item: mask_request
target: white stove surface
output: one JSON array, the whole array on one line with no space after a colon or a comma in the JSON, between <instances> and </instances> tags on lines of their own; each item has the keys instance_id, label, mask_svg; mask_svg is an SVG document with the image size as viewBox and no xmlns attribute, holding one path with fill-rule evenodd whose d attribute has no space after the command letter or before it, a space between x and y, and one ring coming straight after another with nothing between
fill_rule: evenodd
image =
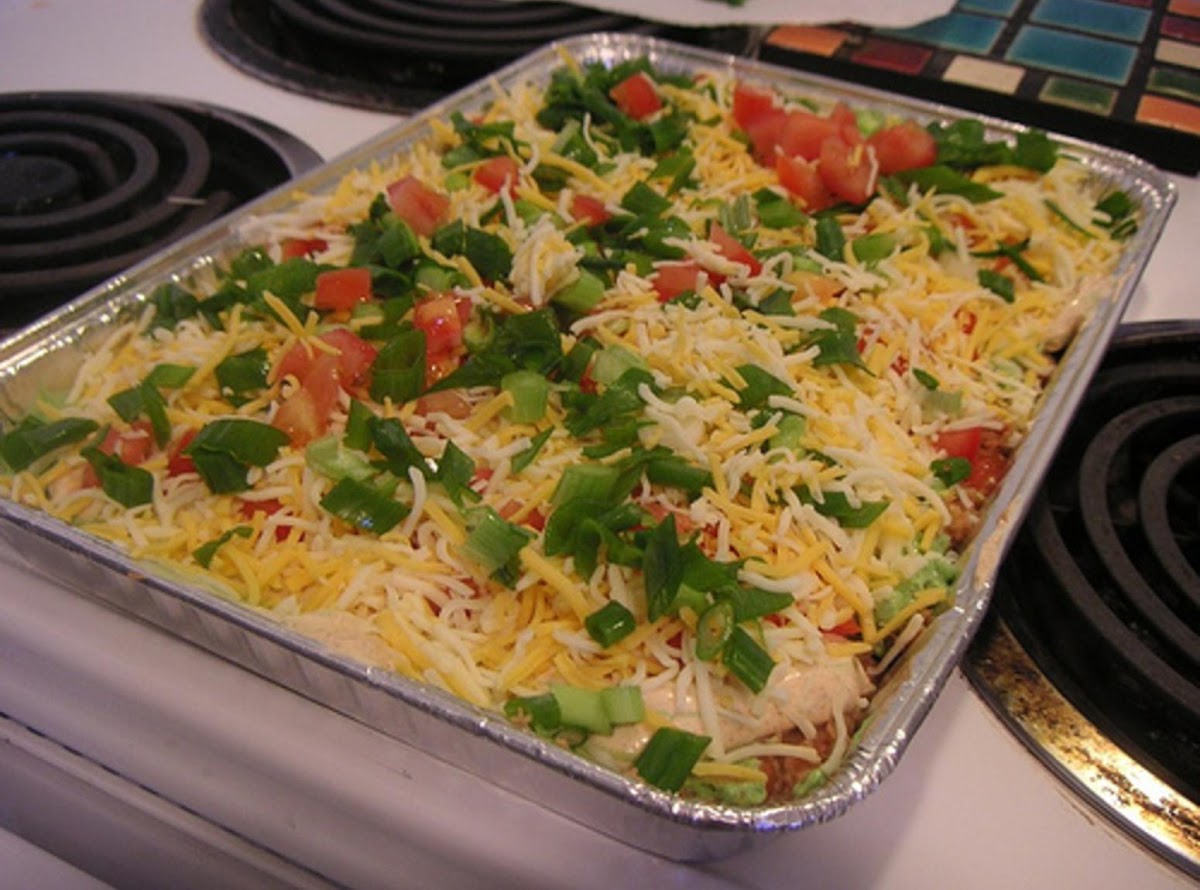
<instances>
[{"instance_id":1,"label":"white stove surface","mask_svg":"<svg viewBox=\"0 0 1200 890\"><path fill-rule=\"evenodd\" d=\"M345 885L359 887L790 887L987 888L1087 886L1161 888L1189 886L1186 878L1118 833L1061 785L1012 737L956 673L891 777L841 819L777 839L728 860L699 867L672 863L614 842L292 694L187 644L72 594L6 562L19 557L0 546L0 887L95 887L94 878L119 886L244 887ZM118 90L207 101L256 115L298 136L328 158L381 131L396 119L312 100L256 81L221 61L196 32L193 0L0 0L0 90ZM1128 314L1129 319L1200 317L1189 262L1200 225L1200 181L1176 177L1181 199Z\"/></svg>"}]
</instances>

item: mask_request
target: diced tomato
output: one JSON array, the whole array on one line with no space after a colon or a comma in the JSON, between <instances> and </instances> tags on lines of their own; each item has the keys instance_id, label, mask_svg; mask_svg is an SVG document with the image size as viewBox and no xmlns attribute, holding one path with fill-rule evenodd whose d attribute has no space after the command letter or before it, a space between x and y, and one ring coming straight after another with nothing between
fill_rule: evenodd
<instances>
[{"instance_id":1,"label":"diced tomato","mask_svg":"<svg viewBox=\"0 0 1200 890\"><path fill-rule=\"evenodd\" d=\"M711 227L708 238L717 245L718 252L727 259L748 266L750 276L759 274L761 270L761 263L741 242L727 232L718 224L714 223Z\"/></svg>"},{"instance_id":2,"label":"diced tomato","mask_svg":"<svg viewBox=\"0 0 1200 890\"><path fill-rule=\"evenodd\" d=\"M310 239L288 238L281 243L281 260L307 257L325 250L328 245L323 239L315 238Z\"/></svg>"},{"instance_id":3,"label":"diced tomato","mask_svg":"<svg viewBox=\"0 0 1200 890\"><path fill-rule=\"evenodd\" d=\"M963 483L967 487L986 496L990 494L999 484L1003 480L1008 468L1008 460L999 452L987 449L980 449L971 460L972 469L970 474Z\"/></svg>"},{"instance_id":4,"label":"diced tomato","mask_svg":"<svg viewBox=\"0 0 1200 890\"><path fill-rule=\"evenodd\" d=\"M359 303L366 302L372 298L371 276L370 270L365 267L351 267L320 272L317 276L314 304L318 310L349 310Z\"/></svg>"},{"instance_id":5,"label":"diced tomato","mask_svg":"<svg viewBox=\"0 0 1200 890\"><path fill-rule=\"evenodd\" d=\"M427 355L437 355L450 352L460 347L463 342L463 321L459 306L460 301L452 294L445 293L431 296L417 303L414 308L413 319L414 326L425 334Z\"/></svg>"},{"instance_id":6,"label":"diced tomato","mask_svg":"<svg viewBox=\"0 0 1200 890\"><path fill-rule=\"evenodd\" d=\"M974 330L977 323L977 317L975 313L969 310L961 309L956 313L959 323L959 328L962 333L969 336Z\"/></svg>"},{"instance_id":7,"label":"diced tomato","mask_svg":"<svg viewBox=\"0 0 1200 890\"><path fill-rule=\"evenodd\" d=\"M704 271L695 261L685 261L664 263L658 266L651 277L651 281L660 302L668 302L689 291L693 292L699 289Z\"/></svg>"},{"instance_id":8,"label":"diced tomato","mask_svg":"<svg viewBox=\"0 0 1200 890\"><path fill-rule=\"evenodd\" d=\"M420 396L417 401L416 410L418 414L425 415L433 413L443 413L455 419L464 419L471 414L471 404L459 390L441 390ZM427 380L427 383L436 382Z\"/></svg>"},{"instance_id":9,"label":"diced tomato","mask_svg":"<svg viewBox=\"0 0 1200 890\"><path fill-rule=\"evenodd\" d=\"M414 175L410 174L390 184L386 190L388 204L400 219L404 220L415 233L422 236L431 236L445 219L450 205L450 198L430 188Z\"/></svg>"},{"instance_id":10,"label":"diced tomato","mask_svg":"<svg viewBox=\"0 0 1200 890\"><path fill-rule=\"evenodd\" d=\"M370 369L377 355L377 348L347 328L334 328L320 335L319 339L338 350L337 361L338 379L343 389L349 389L367 384Z\"/></svg>"},{"instance_id":11,"label":"diced tomato","mask_svg":"<svg viewBox=\"0 0 1200 890\"><path fill-rule=\"evenodd\" d=\"M303 377L299 386L285 397L274 417L273 425L288 434L293 445L301 446L321 436L328 430L331 412L336 404L341 387L338 372L339 357L328 353L321 353L313 362Z\"/></svg>"},{"instance_id":12,"label":"diced tomato","mask_svg":"<svg viewBox=\"0 0 1200 890\"><path fill-rule=\"evenodd\" d=\"M570 210L571 215L575 220L583 222L586 226L591 227L601 225L611 219L612 215L607 209L604 203L597 198L586 195L576 194L572 199Z\"/></svg>"},{"instance_id":13,"label":"diced tomato","mask_svg":"<svg viewBox=\"0 0 1200 890\"><path fill-rule=\"evenodd\" d=\"M256 514L261 513L271 517L283 509L282 503L277 499L256 500L254 501L242 499L239 508L240 515L248 521L253 519ZM283 541L289 536L290 528L285 525L276 525L274 533L275 541Z\"/></svg>"},{"instance_id":14,"label":"diced tomato","mask_svg":"<svg viewBox=\"0 0 1200 890\"><path fill-rule=\"evenodd\" d=\"M850 145L840 137L831 137L822 142L818 167L818 172L826 188L835 196L849 203L857 205L864 204L874 193L876 172L868 156L869 147L861 144Z\"/></svg>"},{"instance_id":15,"label":"diced tomato","mask_svg":"<svg viewBox=\"0 0 1200 890\"><path fill-rule=\"evenodd\" d=\"M855 637L861 635L861 628L857 618L851 618L830 629L829 633L846 638Z\"/></svg>"},{"instance_id":16,"label":"diced tomato","mask_svg":"<svg viewBox=\"0 0 1200 890\"><path fill-rule=\"evenodd\" d=\"M741 129L746 130L756 121L776 110L775 98L773 94L767 91L757 89L742 83L737 83L733 91L732 114L734 121Z\"/></svg>"},{"instance_id":17,"label":"diced tomato","mask_svg":"<svg viewBox=\"0 0 1200 890\"><path fill-rule=\"evenodd\" d=\"M780 144L788 119L788 113L782 109L771 109L745 125L744 129L750 141L756 161L768 167L773 164L780 150Z\"/></svg>"},{"instance_id":18,"label":"diced tomato","mask_svg":"<svg viewBox=\"0 0 1200 890\"><path fill-rule=\"evenodd\" d=\"M835 200L820 175L815 164L798 157L790 157L781 155L775 159L775 169L782 185L795 197L800 201L803 209L809 212L817 212L833 205Z\"/></svg>"},{"instance_id":19,"label":"diced tomato","mask_svg":"<svg viewBox=\"0 0 1200 890\"><path fill-rule=\"evenodd\" d=\"M625 114L637 120L647 117L662 108L662 102L650 77L643 72L637 72L612 88L609 94L619 109Z\"/></svg>"},{"instance_id":20,"label":"diced tomato","mask_svg":"<svg viewBox=\"0 0 1200 890\"><path fill-rule=\"evenodd\" d=\"M346 328L334 328L320 335L318 339L337 349L338 378L343 387L348 389L365 383L369 369L377 354L377 348ZM310 344L296 343L283 357L275 367L274 379L278 380L290 375L303 384L311 368L320 357L330 353Z\"/></svg>"},{"instance_id":21,"label":"diced tomato","mask_svg":"<svg viewBox=\"0 0 1200 890\"><path fill-rule=\"evenodd\" d=\"M491 157L482 162L474 171L473 178L476 182L495 194L505 191L510 193L518 183L520 169L516 160L506 155Z\"/></svg>"},{"instance_id":22,"label":"diced tomato","mask_svg":"<svg viewBox=\"0 0 1200 890\"><path fill-rule=\"evenodd\" d=\"M933 445L940 451L945 452L947 457L957 457L973 460L978 452L982 438L982 427L972 427L963 429L945 430L936 435Z\"/></svg>"},{"instance_id":23,"label":"diced tomato","mask_svg":"<svg viewBox=\"0 0 1200 890\"><path fill-rule=\"evenodd\" d=\"M842 124L830 117L823 117L807 111L793 110L787 114L786 122L780 135L779 146L783 154L792 157L800 157L810 161L816 161L820 156L822 143L828 138L841 136Z\"/></svg>"},{"instance_id":24,"label":"diced tomato","mask_svg":"<svg viewBox=\"0 0 1200 890\"><path fill-rule=\"evenodd\" d=\"M167 472L168 476L173 477L196 471L193 459L188 455L183 453L197 434L197 429L186 429L170 446L168 451Z\"/></svg>"},{"instance_id":25,"label":"diced tomato","mask_svg":"<svg viewBox=\"0 0 1200 890\"><path fill-rule=\"evenodd\" d=\"M937 145L931 134L914 121L905 121L880 130L870 136L867 142L874 150L881 174L886 175L907 170L918 169L933 164L937 156Z\"/></svg>"},{"instance_id":26,"label":"diced tomato","mask_svg":"<svg viewBox=\"0 0 1200 890\"><path fill-rule=\"evenodd\" d=\"M856 115L846 103L838 101L830 111L829 118L839 125L839 134L844 141L851 145L858 144L864 140L858 127Z\"/></svg>"}]
</instances>

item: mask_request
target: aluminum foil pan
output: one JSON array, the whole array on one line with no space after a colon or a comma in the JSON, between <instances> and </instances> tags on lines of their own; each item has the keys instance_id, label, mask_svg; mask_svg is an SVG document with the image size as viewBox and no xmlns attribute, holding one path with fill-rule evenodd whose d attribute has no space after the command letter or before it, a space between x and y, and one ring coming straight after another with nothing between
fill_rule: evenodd
<instances>
[{"instance_id":1,"label":"aluminum foil pan","mask_svg":"<svg viewBox=\"0 0 1200 890\"><path fill-rule=\"evenodd\" d=\"M1061 361L1032 428L968 552L952 608L941 615L893 669L873 701L869 719L852 754L826 784L802 800L784 805L734 808L687 800L617 775L441 691L350 660L256 612L158 567L141 563L59 521L7 501L0 501L0 556L18 561L75 591L151 623L379 731L624 842L676 860L705 860L733 854L777 835L836 818L875 789L894 768L985 614L998 564L1129 299L1176 198L1172 184L1157 169L1128 155L1061 137L1060 141L1101 178L1135 198L1144 213L1137 233L1129 243L1111 292L1103 296ZM171 280L182 281L246 247L238 231L250 216L288 208L295 190L318 193L332 189L347 172L404 150L427 132L428 121L483 107L493 94L490 79L459 92L414 118L271 193L90 292L0 344L0 416L19 418L42 392L65 387L93 343L111 326L140 311L154 288ZM579 61L610 64L644 55L666 72L722 71L788 91L880 108L923 121L959 118L956 111L747 60L631 35L591 35L561 45ZM497 72L499 84L545 83L561 61L558 46L550 46ZM993 136L1015 136L1020 126L987 120Z\"/></svg>"}]
</instances>

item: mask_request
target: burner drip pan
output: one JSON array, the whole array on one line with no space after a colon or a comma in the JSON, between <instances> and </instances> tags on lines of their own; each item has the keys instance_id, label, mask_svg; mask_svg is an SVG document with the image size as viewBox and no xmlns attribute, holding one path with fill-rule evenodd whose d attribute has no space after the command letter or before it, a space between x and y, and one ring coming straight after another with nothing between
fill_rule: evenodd
<instances>
[{"instance_id":1,"label":"burner drip pan","mask_svg":"<svg viewBox=\"0 0 1200 890\"><path fill-rule=\"evenodd\" d=\"M695 28L676 26L555 2L506 2L502 0L261 0L204 0L200 12L200 29L214 50L237 68L276 86L337 103L379 111L413 113L550 42L585 34L612 32L658 37L741 55L752 53L756 33L745 27Z\"/></svg>"},{"instance_id":2,"label":"burner drip pan","mask_svg":"<svg viewBox=\"0 0 1200 890\"><path fill-rule=\"evenodd\" d=\"M22 325L315 164L321 159L298 140L261 121L200 104L105 93L29 93L0 95L0 329Z\"/></svg>"},{"instance_id":3,"label":"burner drip pan","mask_svg":"<svg viewBox=\"0 0 1200 890\"><path fill-rule=\"evenodd\" d=\"M1044 760L1114 820L1191 873L1200 875L1200 590L1200 434L1200 325L1182 322L1130 325L1120 329L1075 416L997 580L994 610L964 667L983 695Z\"/></svg>"}]
</instances>

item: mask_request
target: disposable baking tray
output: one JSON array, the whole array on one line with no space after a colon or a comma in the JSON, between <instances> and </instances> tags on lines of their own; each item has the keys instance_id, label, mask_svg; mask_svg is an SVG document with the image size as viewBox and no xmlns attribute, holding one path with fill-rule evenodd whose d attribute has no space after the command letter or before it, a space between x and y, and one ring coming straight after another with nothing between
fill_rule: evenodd
<instances>
[{"instance_id":1,"label":"disposable baking tray","mask_svg":"<svg viewBox=\"0 0 1200 890\"><path fill-rule=\"evenodd\" d=\"M827 784L803 799L783 805L736 808L688 800L627 779L515 727L495 713L475 708L450 694L344 657L254 611L158 567L135 561L122 552L40 512L0 499L0 556L21 561L68 588L158 626L315 701L614 838L676 860L705 860L733 854L778 835L838 817L876 788L897 763L967 645L988 606L997 566L1133 291L1175 200L1174 187L1157 169L1131 156L1064 137L1060 140L1098 176L1129 193L1141 207L1140 226L1124 254L1113 283L1062 358L1033 425L967 554L952 608L938 617L882 684L855 749ZM243 232L252 217L289 208L297 191L319 193L331 190L346 173L403 151L428 133L430 121L485 106L496 84L546 83L566 52L581 62L612 64L642 55L667 72L722 71L786 91L892 111L921 121L958 119L960 112L745 59L637 36L599 34L552 45L521 60L165 250L0 343L0 416L7 422L22 415L41 393L65 388L87 352L107 329L141 311L151 291L167 281L185 281L247 246ZM1013 138L1021 129L1018 125L987 119L992 135Z\"/></svg>"}]
</instances>

